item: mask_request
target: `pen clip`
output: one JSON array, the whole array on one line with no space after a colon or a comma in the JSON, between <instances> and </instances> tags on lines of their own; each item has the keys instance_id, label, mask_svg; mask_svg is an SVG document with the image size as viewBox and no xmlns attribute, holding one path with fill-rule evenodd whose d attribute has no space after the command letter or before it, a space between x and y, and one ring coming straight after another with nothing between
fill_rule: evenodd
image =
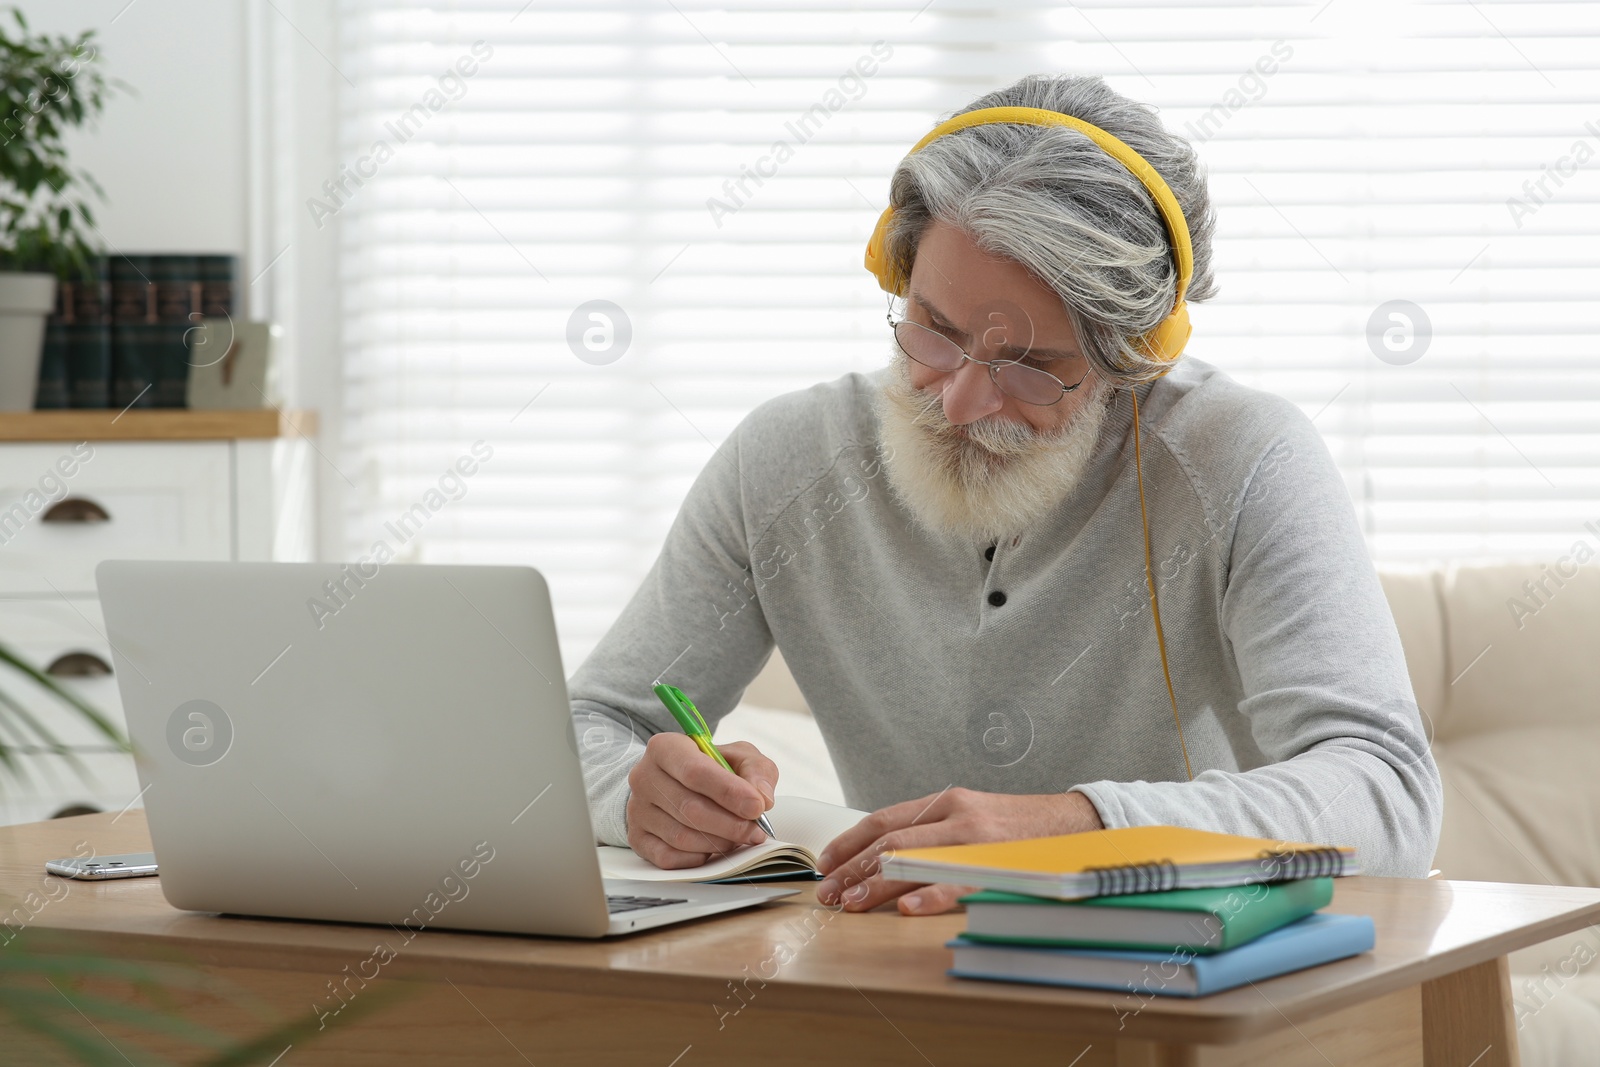
<instances>
[{"instance_id":1,"label":"pen clip","mask_svg":"<svg viewBox=\"0 0 1600 1067\"><path fill-rule=\"evenodd\" d=\"M700 730L709 738L711 734L711 730L696 706L682 691L678 689L678 693L688 711L698 725Z\"/></svg>"},{"instance_id":2,"label":"pen clip","mask_svg":"<svg viewBox=\"0 0 1600 1067\"><path fill-rule=\"evenodd\" d=\"M686 732L692 734L697 731L709 737L710 732L698 711L680 688L663 682L653 687L657 695L680 722Z\"/></svg>"}]
</instances>

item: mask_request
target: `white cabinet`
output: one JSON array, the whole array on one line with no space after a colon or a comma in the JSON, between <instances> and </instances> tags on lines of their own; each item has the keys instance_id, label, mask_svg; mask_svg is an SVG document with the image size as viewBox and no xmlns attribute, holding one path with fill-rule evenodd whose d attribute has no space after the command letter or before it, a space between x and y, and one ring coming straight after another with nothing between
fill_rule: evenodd
<instances>
[{"instance_id":1,"label":"white cabinet","mask_svg":"<svg viewBox=\"0 0 1600 1067\"><path fill-rule=\"evenodd\" d=\"M9 505L0 515L0 591L6 594L94 596L94 566L104 558L171 559L230 559L232 550L231 453L235 445L228 441L164 442L15 443L0 449L0 506ZM45 504L34 514L27 497L49 501L41 489L64 485L66 498ZM71 477L61 475L62 468L73 470Z\"/></svg>"},{"instance_id":2,"label":"white cabinet","mask_svg":"<svg viewBox=\"0 0 1600 1067\"><path fill-rule=\"evenodd\" d=\"M311 448L292 430L289 435L181 440L0 440L0 645L80 696L126 732L94 581L94 566L103 559L262 560L311 558ZM21 707L21 714L0 714L0 736L16 751L15 768L0 767L0 824L39 820L79 806L115 812L138 802L139 787L131 759L69 707L19 671L0 664L0 691ZM182 429L190 412L129 412L126 418ZM70 749L70 758L47 751L25 719L32 719ZM70 414L52 412L4 416L4 421Z\"/></svg>"}]
</instances>

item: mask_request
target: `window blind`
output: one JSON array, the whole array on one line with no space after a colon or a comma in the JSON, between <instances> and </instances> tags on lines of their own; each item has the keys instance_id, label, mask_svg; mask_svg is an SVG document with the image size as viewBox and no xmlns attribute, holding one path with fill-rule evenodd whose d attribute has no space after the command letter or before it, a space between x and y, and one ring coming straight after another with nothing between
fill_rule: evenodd
<instances>
[{"instance_id":1,"label":"window blind","mask_svg":"<svg viewBox=\"0 0 1600 1067\"><path fill-rule=\"evenodd\" d=\"M1219 298L1194 308L1193 354L1300 404L1327 439L1379 562L1493 554L1561 555L1600 529L1600 373L1594 360L1600 184L1600 65L1593 53L1600 3L1396 2L971 4L651 0L464 0L427 6L346 0L339 5L340 169L305 205L319 224L339 226L345 404L340 469L352 472L342 525L352 558L384 544L401 560L534 563L550 578L569 671L588 653L647 570L691 480L739 419L763 399L887 360L884 297L859 262L895 162L942 115L1028 72L1097 73L1199 144L1217 207Z\"/></svg>"}]
</instances>

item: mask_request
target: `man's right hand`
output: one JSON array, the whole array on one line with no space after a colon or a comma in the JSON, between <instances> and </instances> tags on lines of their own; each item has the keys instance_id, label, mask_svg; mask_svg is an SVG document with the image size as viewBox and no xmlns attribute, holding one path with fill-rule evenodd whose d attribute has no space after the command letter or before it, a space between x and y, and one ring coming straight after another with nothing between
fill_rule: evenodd
<instances>
[{"instance_id":1,"label":"man's right hand","mask_svg":"<svg viewBox=\"0 0 1600 1067\"><path fill-rule=\"evenodd\" d=\"M778 767L747 741L716 746L736 773L731 773L699 749L691 738L681 733L658 733L649 738L645 753L629 774L630 793L626 811L629 845L638 854L662 869L676 869L702 865L714 856L768 839L754 819L772 806Z\"/></svg>"}]
</instances>

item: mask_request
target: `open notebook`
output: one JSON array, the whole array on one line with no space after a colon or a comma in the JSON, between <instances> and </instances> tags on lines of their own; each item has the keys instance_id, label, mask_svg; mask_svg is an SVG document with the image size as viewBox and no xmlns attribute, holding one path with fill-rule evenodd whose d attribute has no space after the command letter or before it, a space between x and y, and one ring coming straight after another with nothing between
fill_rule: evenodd
<instances>
[{"instance_id":1,"label":"open notebook","mask_svg":"<svg viewBox=\"0 0 1600 1067\"><path fill-rule=\"evenodd\" d=\"M778 795L767 815L777 837L761 844L746 846L697 867L667 870L658 868L626 847L596 846L604 877L669 882L705 882L730 878L802 878L814 875L818 854L837 836L852 827L868 813L808 798Z\"/></svg>"}]
</instances>

